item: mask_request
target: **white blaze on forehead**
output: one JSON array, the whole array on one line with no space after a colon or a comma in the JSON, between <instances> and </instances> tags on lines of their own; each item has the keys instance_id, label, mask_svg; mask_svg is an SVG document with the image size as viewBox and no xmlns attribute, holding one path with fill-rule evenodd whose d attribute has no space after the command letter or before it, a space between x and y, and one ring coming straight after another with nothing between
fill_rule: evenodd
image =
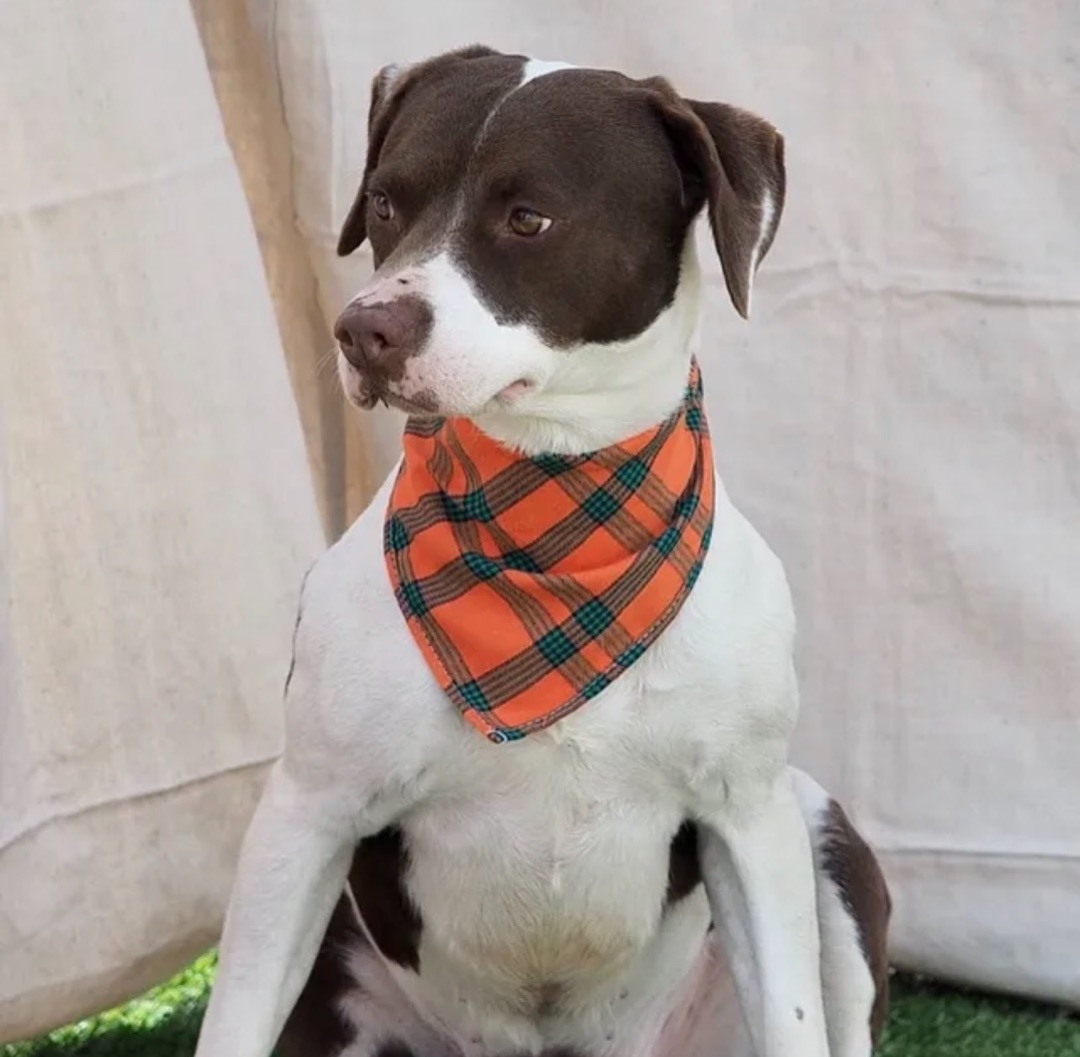
<instances>
[{"instance_id":1,"label":"white blaze on forehead","mask_svg":"<svg viewBox=\"0 0 1080 1057\"><path fill-rule=\"evenodd\" d=\"M522 78L520 82L499 98L488 115L478 135L474 149L484 141L488 130L503 104L517 91L532 81L544 76L564 70L577 69L571 64L562 62L533 59L527 59L523 67Z\"/></svg>"},{"instance_id":2,"label":"white blaze on forehead","mask_svg":"<svg viewBox=\"0 0 1080 1057\"><path fill-rule=\"evenodd\" d=\"M533 80L554 73L564 70L577 69L574 65L569 63L536 59L528 59L524 66L522 79L518 87L521 87Z\"/></svg>"}]
</instances>

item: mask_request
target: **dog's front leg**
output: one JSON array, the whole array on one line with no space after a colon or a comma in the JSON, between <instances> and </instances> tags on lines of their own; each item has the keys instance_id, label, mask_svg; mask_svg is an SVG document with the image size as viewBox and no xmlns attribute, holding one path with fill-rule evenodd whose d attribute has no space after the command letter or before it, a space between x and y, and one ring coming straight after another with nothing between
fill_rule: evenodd
<instances>
[{"instance_id":1,"label":"dog's front leg","mask_svg":"<svg viewBox=\"0 0 1080 1057\"><path fill-rule=\"evenodd\" d=\"M218 972L196 1051L196 1057L269 1057L280 1032L308 976L334 906L342 891L354 845L351 824L325 790L312 790L289 775L285 762L278 762L271 774L244 842L222 936Z\"/></svg>"},{"instance_id":2,"label":"dog's front leg","mask_svg":"<svg viewBox=\"0 0 1080 1057\"><path fill-rule=\"evenodd\" d=\"M732 972L758 1057L829 1057L820 969L820 937L817 919L814 868L807 827L785 769L769 785L766 795L749 801L730 800L704 818L701 853L703 875L712 913L729 953Z\"/></svg>"}]
</instances>

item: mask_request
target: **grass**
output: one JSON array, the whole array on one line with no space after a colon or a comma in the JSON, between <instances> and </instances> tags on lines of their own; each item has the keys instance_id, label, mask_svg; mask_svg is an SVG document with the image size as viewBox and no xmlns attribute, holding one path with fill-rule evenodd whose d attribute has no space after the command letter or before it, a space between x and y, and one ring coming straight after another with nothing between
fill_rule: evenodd
<instances>
[{"instance_id":1,"label":"grass","mask_svg":"<svg viewBox=\"0 0 1080 1057\"><path fill-rule=\"evenodd\" d=\"M206 954L170 981L122 1007L57 1030L40 1039L13 1045L0 1045L0 1057L189 1057L194 1051L199 1026L217 961L213 954Z\"/></svg>"},{"instance_id":2,"label":"grass","mask_svg":"<svg viewBox=\"0 0 1080 1057\"><path fill-rule=\"evenodd\" d=\"M1080 1017L1043 1005L953 989L933 982L898 976L893 982L891 1016L883 1039L877 1051L877 1057L1080 1057Z\"/></svg>"},{"instance_id":3,"label":"grass","mask_svg":"<svg viewBox=\"0 0 1080 1057\"><path fill-rule=\"evenodd\" d=\"M877 1057L1080 1057L1080 1018L1036 1004L960 991L927 981L900 976L894 979L892 1015ZM215 962L213 955L206 955L166 984L123 1007L54 1032L40 1040L0 1047L0 1057L191 1057Z\"/></svg>"}]
</instances>

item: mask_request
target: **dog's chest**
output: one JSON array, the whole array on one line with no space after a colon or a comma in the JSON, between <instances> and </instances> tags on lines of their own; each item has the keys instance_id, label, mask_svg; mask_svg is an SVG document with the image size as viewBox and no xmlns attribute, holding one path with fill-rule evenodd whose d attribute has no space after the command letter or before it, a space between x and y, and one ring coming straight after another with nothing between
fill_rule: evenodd
<instances>
[{"instance_id":1,"label":"dog's chest","mask_svg":"<svg viewBox=\"0 0 1080 1057\"><path fill-rule=\"evenodd\" d=\"M684 894L695 869L693 841L682 828L686 821L676 787L643 764L648 752L630 736L604 745L599 724L576 724L585 731L578 737L573 728L532 735L521 744L492 750L472 733L478 752L461 745L460 767L440 782L438 791L403 821L408 858L407 887L423 918L423 946L432 956L459 962L470 971L542 994L545 988L560 989L616 970L652 940L666 903Z\"/></svg>"}]
</instances>

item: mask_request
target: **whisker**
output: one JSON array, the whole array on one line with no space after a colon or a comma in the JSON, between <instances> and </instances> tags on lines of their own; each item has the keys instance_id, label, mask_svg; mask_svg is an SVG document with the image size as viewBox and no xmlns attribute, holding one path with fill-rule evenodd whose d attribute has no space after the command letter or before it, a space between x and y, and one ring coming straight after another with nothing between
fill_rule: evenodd
<instances>
[{"instance_id":1,"label":"whisker","mask_svg":"<svg viewBox=\"0 0 1080 1057\"><path fill-rule=\"evenodd\" d=\"M318 361L316 365L316 376L321 379L326 374L328 367L334 367L336 370L336 363L338 350L337 347L332 347Z\"/></svg>"}]
</instances>

